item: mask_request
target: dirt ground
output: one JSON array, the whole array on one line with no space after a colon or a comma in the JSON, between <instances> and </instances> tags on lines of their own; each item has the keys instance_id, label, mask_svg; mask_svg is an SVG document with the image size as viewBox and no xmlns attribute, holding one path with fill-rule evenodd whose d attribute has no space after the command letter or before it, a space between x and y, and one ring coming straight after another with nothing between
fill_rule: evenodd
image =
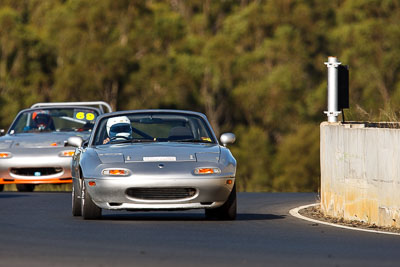
<instances>
[{"instance_id":1,"label":"dirt ground","mask_svg":"<svg viewBox=\"0 0 400 267\"><path fill-rule=\"evenodd\" d=\"M351 227L372 230L386 232L399 233L400 235L400 230L399 228L389 227L380 227L374 224L370 224L362 222L356 221L349 221L342 219L335 218L330 216L326 216L321 212L319 204L318 206L314 206L300 210L299 213L300 214L306 217L317 220L346 226Z\"/></svg>"}]
</instances>

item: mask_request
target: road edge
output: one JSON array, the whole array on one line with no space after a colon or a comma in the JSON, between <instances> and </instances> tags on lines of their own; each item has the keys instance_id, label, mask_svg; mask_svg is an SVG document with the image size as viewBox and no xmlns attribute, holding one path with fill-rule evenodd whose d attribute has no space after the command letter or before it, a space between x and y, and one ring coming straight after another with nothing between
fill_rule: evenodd
<instances>
[{"instance_id":1,"label":"road edge","mask_svg":"<svg viewBox=\"0 0 400 267\"><path fill-rule=\"evenodd\" d=\"M289 214L299 219L300 219L320 224L327 225L335 227L347 229L351 230L367 232L372 233L383 234L400 236L400 233L396 233L383 231L364 229L353 227L337 224L321 221L303 216L304 215L299 214L299 210L304 209L310 207L319 205L319 203L313 203L315 204L310 204L291 209L289 212Z\"/></svg>"}]
</instances>

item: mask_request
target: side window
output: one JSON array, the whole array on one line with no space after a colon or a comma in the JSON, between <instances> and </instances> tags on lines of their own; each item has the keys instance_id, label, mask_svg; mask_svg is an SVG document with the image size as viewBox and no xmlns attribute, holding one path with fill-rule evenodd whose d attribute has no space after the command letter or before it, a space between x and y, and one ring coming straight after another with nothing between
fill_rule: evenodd
<instances>
[{"instance_id":1,"label":"side window","mask_svg":"<svg viewBox=\"0 0 400 267\"><path fill-rule=\"evenodd\" d=\"M94 145L99 145L103 144L103 142L108 136L107 137L106 124L107 119L103 119L100 123L95 134Z\"/></svg>"},{"instance_id":2,"label":"side window","mask_svg":"<svg viewBox=\"0 0 400 267\"><path fill-rule=\"evenodd\" d=\"M12 130L14 130L14 132L23 132L24 128L30 125L27 125L27 118L29 114L25 113L21 115L16 122L16 123Z\"/></svg>"}]
</instances>

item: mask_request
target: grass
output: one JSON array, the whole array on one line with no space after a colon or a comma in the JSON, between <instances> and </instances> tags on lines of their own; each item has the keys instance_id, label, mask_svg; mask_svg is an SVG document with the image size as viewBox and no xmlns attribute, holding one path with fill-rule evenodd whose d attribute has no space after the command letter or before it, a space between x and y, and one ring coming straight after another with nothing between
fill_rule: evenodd
<instances>
[{"instance_id":1,"label":"grass","mask_svg":"<svg viewBox=\"0 0 400 267\"><path fill-rule=\"evenodd\" d=\"M345 109L344 112L346 120L346 121L350 121L379 122L399 122L400 120L400 112L393 108L389 105L384 108L379 109L379 112L371 110L369 112L359 105L355 103L355 107L351 107L350 109Z\"/></svg>"}]
</instances>

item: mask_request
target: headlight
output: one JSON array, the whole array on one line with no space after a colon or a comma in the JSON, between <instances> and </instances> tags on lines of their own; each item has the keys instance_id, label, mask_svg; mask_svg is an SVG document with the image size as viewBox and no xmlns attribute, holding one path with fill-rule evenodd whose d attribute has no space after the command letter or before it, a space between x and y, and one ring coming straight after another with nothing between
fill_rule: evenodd
<instances>
[{"instance_id":1,"label":"headlight","mask_svg":"<svg viewBox=\"0 0 400 267\"><path fill-rule=\"evenodd\" d=\"M204 174L220 174L221 172L222 171L218 168L196 168L194 171L195 174L203 175Z\"/></svg>"},{"instance_id":2,"label":"headlight","mask_svg":"<svg viewBox=\"0 0 400 267\"><path fill-rule=\"evenodd\" d=\"M74 155L75 151L76 150L66 150L68 151L63 151L59 153L59 156L62 157L72 157Z\"/></svg>"},{"instance_id":3,"label":"headlight","mask_svg":"<svg viewBox=\"0 0 400 267\"><path fill-rule=\"evenodd\" d=\"M12 153L8 152L0 152L0 159L3 158L11 158L12 157Z\"/></svg>"},{"instance_id":4,"label":"headlight","mask_svg":"<svg viewBox=\"0 0 400 267\"><path fill-rule=\"evenodd\" d=\"M102 174L104 175L111 176L128 176L130 173L130 171L126 169L114 168L110 168L102 170Z\"/></svg>"}]
</instances>

